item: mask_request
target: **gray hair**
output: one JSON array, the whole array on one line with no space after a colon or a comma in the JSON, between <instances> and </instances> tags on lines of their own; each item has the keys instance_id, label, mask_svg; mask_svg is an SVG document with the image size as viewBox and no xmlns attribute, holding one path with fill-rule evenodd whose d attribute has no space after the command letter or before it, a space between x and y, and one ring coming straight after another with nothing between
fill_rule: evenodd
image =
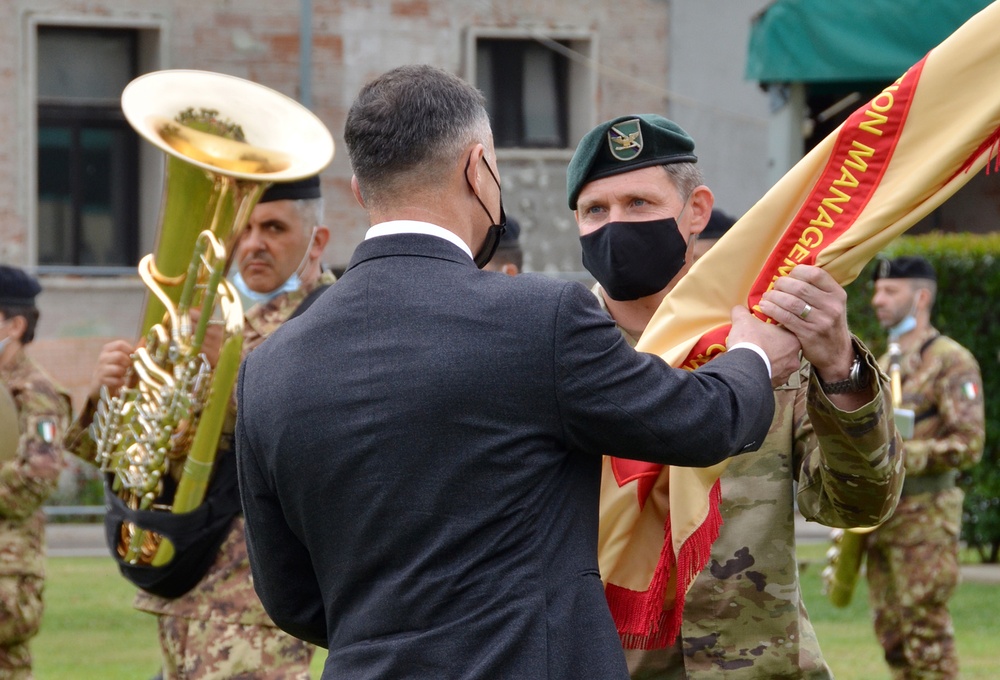
<instances>
[{"instance_id":1,"label":"gray hair","mask_svg":"<svg viewBox=\"0 0 1000 680\"><path fill-rule=\"evenodd\" d=\"M324 214L325 206L323 198L296 199L293 201L295 210L299 217L303 226L307 231L311 231L314 227L324 225Z\"/></svg>"},{"instance_id":2,"label":"gray hair","mask_svg":"<svg viewBox=\"0 0 1000 680\"><path fill-rule=\"evenodd\" d=\"M690 196L696 187L704 184L704 177L699 167L694 163L684 163L675 163L662 166L685 201Z\"/></svg>"},{"instance_id":3,"label":"gray hair","mask_svg":"<svg viewBox=\"0 0 1000 680\"><path fill-rule=\"evenodd\" d=\"M492 136L483 94L458 77L441 69L425 65L408 65L391 70L364 86L348 112L344 135L353 171L365 203L375 206L389 202L410 191L440 186L446 181L451 164L468 145L479 142L487 145Z\"/></svg>"}]
</instances>

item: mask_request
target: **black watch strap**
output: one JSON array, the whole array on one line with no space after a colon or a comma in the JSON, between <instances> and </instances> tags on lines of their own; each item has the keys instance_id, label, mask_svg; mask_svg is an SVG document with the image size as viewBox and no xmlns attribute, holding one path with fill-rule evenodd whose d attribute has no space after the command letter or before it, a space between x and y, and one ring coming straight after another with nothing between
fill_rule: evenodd
<instances>
[{"instance_id":1,"label":"black watch strap","mask_svg":"<svg viewBox=\"0 0 1000 680\"><path fill-rule=\"evenodd\" d=\"M867 367L859 355L856 353L850 369L848 378L841 380L827 383L820 379L819 381L822 388L826 394L839 394L860 392L865 389L868 385Z\"/></svg>"}]
</instances>

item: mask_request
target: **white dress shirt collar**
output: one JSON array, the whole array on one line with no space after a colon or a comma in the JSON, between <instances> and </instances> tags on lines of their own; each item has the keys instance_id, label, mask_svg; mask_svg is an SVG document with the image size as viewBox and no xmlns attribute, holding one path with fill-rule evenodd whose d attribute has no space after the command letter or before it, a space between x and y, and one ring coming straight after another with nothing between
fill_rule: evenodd
<instances>
[{"instance_id":1,"label":"white dress shirt collar","mask_svg":"<svg viewBox=\"0 0 1000 680\"><path fill-rule=\"evenodd\" d=\"M414 233L435 236L446 240L461 248L471 259L475 259L470 248L462 239L452 232L434 224L420 221L408 220L394 220L377 224L370 227L366 234L365 239L382 236Z\"/></svg>"}]
</instances>

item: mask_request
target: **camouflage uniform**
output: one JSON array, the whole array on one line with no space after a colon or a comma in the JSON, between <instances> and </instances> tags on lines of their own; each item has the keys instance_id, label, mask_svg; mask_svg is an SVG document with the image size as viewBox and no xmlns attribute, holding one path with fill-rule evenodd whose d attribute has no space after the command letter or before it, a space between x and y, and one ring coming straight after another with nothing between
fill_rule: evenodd
<instances>
[{"instance_id":1,"label":"camouflage uniform","mask_svg":"<svg viewBox=\"0 0 1000 680\"><path fill-rule=\"evenodd\" d=\"M723 525L708 564L687 595L681 632L674 647L660 650L625 650L632 677L638 680L791 679L832 679L801 597L795 548L794 502L806 518L830 526L844 527L875 524L890 514L898 498L902 477L902 463L894 433L887 385L871 353L856 339L855 347L869 365L875 391L873 400L855 412L841 412L827 399L806 362L775 393L775 418L760 450L733 458L721 478ZM632 345L638 340L621 331Z\"/></svg>"},{"instance_id":2,"label":"camouflage uniform","mask_svg":"<svg viewBox=\"0 0 1000 680\"><path fill-rule=\"evenodd\" d=\"M8 365L0 368L0 383L6 384L16 404L21 435L16 458L0 463L0 678L17 679L31 678L31 659L27 641L38 632L43 608L42 596L44 577L44 541L45 519L41 505L56 488L59 475L65 464L60 443L70 415L69 396L57 388L52 381L20 350Z\"/></svg>"},{"instance_id":3,"label":"camouflage uniform","mask_svg":"<svg viewBox=\"0 0 1000 680\"><path fill-rule=\"evenodd\" d=\"M191 591L175 599L159 597L140 590L133 603L136 609L157 615L160 641L164 661L163 680L221 680L235 677L256 680L310 680L309 667L315 648L277 628L264 610L253 588L245 538L244 520L241 516L236 519L213 564L203 578ZM331 284L336 280L331 272L324 272L315 284L279 296L265 304L255 305L245 314L243 356L255 348L294 313L300 304L317 286ZM232 456L231 435L236 416L233 403L220 445L220 453ZM77 439L75 451L87 455L89 443Z\"/></svg>"},{"instance_id":4,"label":"camouflage uniform","mask_svg":"<svg viewBox=\"0 0 1000 680\"><path fill-rule=\"evenodd\" d=\"M902 407L915 410L914 436L904 443L906 478L901 499L892 517L868 538L867 571L875 629L894 679L958 678L958 665L952 623L947 604L959 583L958 550L964 493L953 484L958 471L978 463L984 446L984 408L980 370L973 354L951 339L940 335L933 327L920 332L901 358ZM888 355L879 360L888 368Z\"/></svg>"}]
</instances>

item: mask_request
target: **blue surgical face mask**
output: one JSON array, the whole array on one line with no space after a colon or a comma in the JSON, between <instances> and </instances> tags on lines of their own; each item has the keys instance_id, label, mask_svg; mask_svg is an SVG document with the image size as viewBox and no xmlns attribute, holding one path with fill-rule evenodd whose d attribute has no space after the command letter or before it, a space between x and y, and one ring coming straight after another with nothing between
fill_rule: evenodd
<instances>
[{"instance_id":1,"label":"blue surgical face mask","mask_svg":"<svg viewBox=\"0 0 1000 680\"><path fill-rule=\"evenodd\" d=\"M238 269L229 276L231 282L239 293L244 311L257 304L264 304L282 294L297 290L302 285L298 272L294 272L286 281L277 288L268 292L257 292L249 288Z\"/></svg>"},{"instance_id":2,"label":"blue surgical face mask","mask_svg":"<svg viewBox=\"0 0 1000 680\"><path fill-rule=\"evenodd\" d=\"M240 296L244 311L257 304L264 304L280 295L298 290L302 284L300 273L306 265L311 247L317 231L317 227L313 227L305 253L298 267L284 282L272 291L264 292L253 291L246 283L237 267L232 270L228 278L237 290Z\"/></svg>"},{"instance_id":3,"label":"blue surgical face mask","mask_svg":"<svg viewBox=\"0 0 1000 680\"><path fill-rule=\"evenodd\" d=\"M917 307L917 302L915 298L908 314L896 324L888 329L890 339L897 339L915 329L917 325L916 315Z\"/></svg>"},{"instance_id":4,"label":"blue surgical face mask","mask_svg":"<svg viewBox=\"0 0 1000 680\"><path fill-rule=\"evenodd\" d=\"M889 328L889 334L890 338L898 338L915 329L917 324L915 316L911 313L904 317L900 322Z\"/></svg>"},{"instance_id":5,"label":"blue surgical face mask","mask_svg":"<svg viewBox=\"0 0 1000 680\"><path fill-rule=\"evenodd\" d=\"M8 336L0 340L0 354L2 354L13 337L9 335ZM9 320L5 320L0 323L0 327L4 327L8 324Z\"/></svg>"}]
</instances>

